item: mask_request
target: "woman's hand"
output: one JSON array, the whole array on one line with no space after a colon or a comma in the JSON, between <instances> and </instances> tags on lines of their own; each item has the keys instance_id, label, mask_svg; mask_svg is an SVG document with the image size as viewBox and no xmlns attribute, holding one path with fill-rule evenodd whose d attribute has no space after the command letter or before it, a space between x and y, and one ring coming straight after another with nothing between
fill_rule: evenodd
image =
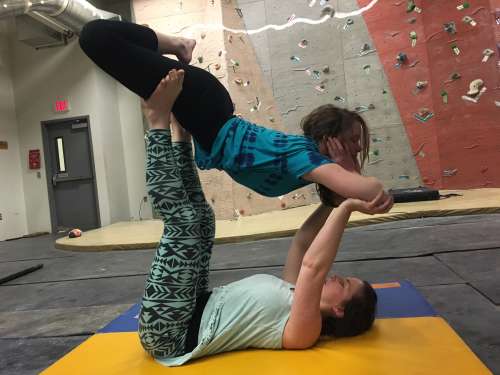
<instances>
[{"instance_id":1,"label":"woman's hand","mask_svg":"<svg viewBox=\"0 0 500 375\"><path fill-rule=\"evenodd\" d=\"M345 207L351 212L356 211L370 215L387 213L392 208L393 204L393 197L389 194L382 190L373 200L369 202L357 199L350 198L346 200L341 204Z\"/></svg>"},{"instance_id":2,"label":"woman's hand","mask_svg":"<svg viewBox=\"0 0 500 375\"><path fill-rule=\"evenodd\" d=\"M349 146L349 144L341 142L338 138L334 137L329 137L325 139L325 143L328 151L329 157L346 170L360 174L361 172L361 168L356 153L353 153Z\"/></svg>"}]
</instances>

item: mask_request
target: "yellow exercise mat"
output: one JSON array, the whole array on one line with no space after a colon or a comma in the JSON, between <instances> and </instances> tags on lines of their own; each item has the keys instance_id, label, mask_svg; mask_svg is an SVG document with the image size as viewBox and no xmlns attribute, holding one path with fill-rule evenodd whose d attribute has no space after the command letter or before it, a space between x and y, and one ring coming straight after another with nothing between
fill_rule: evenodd
<instances>
[{"instance_id":1,"label":"yellow exercise mat","mask_svg":"<svg viewBox=\"0 0 500 375\"><path fill-rule=\"evenodd\" d=\"M472 374L492 374L472 352L444 320L438 317L418 317L420 318L378 319L373 328L366 334L353 338L322 342L312 349L295 351L275 350L247 350L220 354L200 359L179 367L169 368L157 363L145 353L139 342L137 333L110 333L94 335L41 374L48 375L106 374L151 375L158 374L195 375L206 374L228 375L239 374L258 375L349 374L372 375L407 374Z\"/></svg>"},{"instance_id":2,"label":"yellow exercise mat","mask_svg":"<svg viewBox=\"0 0 500 375\"><path fill-rule=\"evenodd\" d=\"M427 217L480 214L500 213L500 189L481 189L454 191L440 191L441 195L454 194L460 195L437 201L427 201L396 204L389 214L368 216L360 213L353 213L349 222L349 226L358 226L407 219ZM145 221L120 222L101 228L83 233L82 237L71 239L67 237L61 238L56 241L55 247L63 250L84 251L102 251L136 249L152 248L156 247L163 230L163 222L159 220L143 220ZM316 209L317 205L311 205L250 216L244 216L236 220L218 220L216 224L216 243L236 242L279 237L293 235L311 213Z\"/></svg>"}]
</instances>

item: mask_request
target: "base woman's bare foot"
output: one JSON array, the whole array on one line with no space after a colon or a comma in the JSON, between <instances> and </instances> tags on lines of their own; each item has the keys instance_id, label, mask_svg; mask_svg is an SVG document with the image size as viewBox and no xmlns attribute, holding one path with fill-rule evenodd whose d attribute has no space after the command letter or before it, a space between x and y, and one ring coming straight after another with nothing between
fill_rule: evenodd
<instances>
[{"instance_id":1,"label":"base woman's bare foot","mask_svg":"<svg viewBox=\"0 0 500 375\"><path fill-rule=\"evenodd\" d=\"M182 90L182 86L184 77L184 71L173 69L160 81L155 90L149 98L142 102L143 111L149 123L151 128L168 128L170 124L170 114L175 101Z\"/></svg>"}]
</instances>

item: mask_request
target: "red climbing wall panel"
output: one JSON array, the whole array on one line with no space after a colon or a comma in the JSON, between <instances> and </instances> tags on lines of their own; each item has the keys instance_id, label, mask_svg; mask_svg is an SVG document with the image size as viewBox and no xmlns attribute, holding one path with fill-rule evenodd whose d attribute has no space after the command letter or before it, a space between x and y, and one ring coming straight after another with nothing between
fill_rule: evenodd
<instances>
[{"instance_id":1,"label":"red climbing wall panel","mask_svg":"<svg viewBox=\"0 0 500 375\"><path fill-rule=\"evenodd\" d=\"M500 28L495 19L495 9L500 7L500 0L468 0L470 7L459 11L456 7L466 1L460 0L449 0L443 1L419 0L415 2L421 13L413 12L407 13L407 0L380 0L372 10L363 15L385 70L411 145L422 179L427 186L438 188L463 188L500 187L500 107L496 106L495 101L500 101L500 72L498 43L500 43ZM478 78L483 79L486 90L476 104L462 99L469 89L470 82ZM426 122L419 122L414 115L422 108L428 108L435 115ZM395 67L398 52L404 52L408 57L408 62L400 67ZM457 33L453 34L445 32L443 24L455 21ZM410 31L417 31L417 42L415 47L411 46L409 35ZM496 53L483 63L483 52L487 47ZM415 86L417 81L428 81L428 86L416 93ZM463 22L463 16L471 16L477 23L476 27ZM448 80L453 73L459 73L462 78L452 81ZM456 56L452 49L454 42L461 52ZM358 0L360 7L368 4L369 0ZM444 103L442 95L445 90L449 103ZM415 23L409 22L414 17Z\"/></svg>"}]
</instances>

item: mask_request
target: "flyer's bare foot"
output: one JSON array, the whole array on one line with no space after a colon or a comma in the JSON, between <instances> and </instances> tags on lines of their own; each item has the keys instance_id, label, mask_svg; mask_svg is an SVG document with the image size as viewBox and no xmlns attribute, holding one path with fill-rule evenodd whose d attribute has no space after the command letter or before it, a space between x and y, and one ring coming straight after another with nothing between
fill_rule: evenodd
<instances>
[{"instance_id":1,"label":"flyer's bare foot","mask_svg":"<svg viewBox=\"0 0 500 375\"><path fill-rule=\"evenodd\" d=\"M196 45L196 40L194 39L183 38L179 38L179 51L176 55L180 62L187 64L191 62L192 58L192 54L194 49Z\"/></svg>"},{"instance_id":2,"label":"flyer's bare foot","mask_svg":"<svg viewBox=\"0 0 500 375\"><path fill-rule=\"evenodd\" d=\"M184 77L184 71L172 69L159 83L152 95L146 100L142 102L144 115L145 115L150 125L150 128L158 128L169 129L171 111L176 99L182 90L182 86Z\"/></svg>"}]
</instances>

